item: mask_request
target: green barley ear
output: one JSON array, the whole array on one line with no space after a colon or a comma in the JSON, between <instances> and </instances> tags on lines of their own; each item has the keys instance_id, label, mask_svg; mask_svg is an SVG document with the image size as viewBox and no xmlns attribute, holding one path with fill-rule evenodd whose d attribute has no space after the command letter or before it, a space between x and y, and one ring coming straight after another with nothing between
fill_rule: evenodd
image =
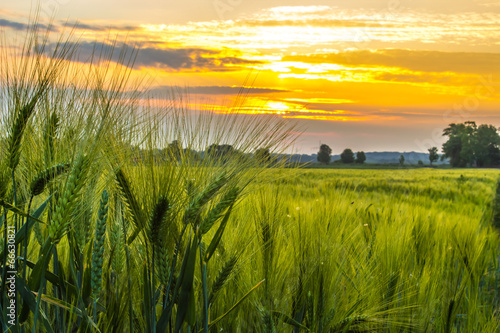
<instances>
[{"instance_id":1,"label":"green barley ear","mask_svg":"<svg viewBox=\"0 0 500 333\"><path fill-rule=\"evenodd\" d=\"M230 207L235 204L236 201L240 192L239 187L234 187L229 190L217 204L215 207L210 210L200 225L200 230L203 235L208 232L217 220L218 220L223 216L225 211Z\"/></svg>"},{"instance_id":2,"label":"green barley ear","mask_svg":"<svg viewBox=\"0 0 500 333\"><path fill-rule=\"evenodd\" d=\"M228 178L225 172L222 172L214 179L212 181L200 194L193 199L186 210L184 218L185 223L191 222L192 223L197 223L199 216L201 210L206 203L214 197L217 193L227 182Z\"/></svg>"},{"instance_id":3,"label":"green barley ear","mask_svg":"<svg viewBox=\"0 0 500 333\"><path fill-rule=\"evenodd\" d=\"M168 257L168 252L167 247L165 243L159 242L159 244L155 245L155 272L160 283L164 285L164 286L168 285L168 281L169 277L170 269Z\"/></svg>"},{"instance_id":4,"label":"green barley ear","mask_svg":"<svg viewBox=\"0 0 500 333\"><path fill-rule=\"evenodd\" d=\"M70 165L68 164L59 164L54 166L53 166L41 171L37 175L33 180L30 185L30 191L32 196L36 196L42 193L45 189L47 184L52 180L63 173L68 172Z\"/></svg>"},{"instance_id":5,"label":"green barley ear","mask_svg":"<svg viewBox=\"0 0 500 333\"><path fill-rule=\"evenodd\" d=\"M186 190L188 197L194 196L193 195L195 190L195 186L194 181L190 179L190 180L187 181L186 186Z\"/></svg>"},{"instance_id":6,"label":"green barley ear","mask_svg":"<svg viewBox=\"0 0 500 333\"><path fill-rule=\"evenodd\" d=\"M7 168L3 166L0 166L1 170L0 171L0 200L5 199L7 196L8 191L9 187L9 176L7 170Z\"/></svg>"},{"instance_id":7,"label":"green barley ear","mask_svg":"<svg viewBox=\"0 0 500 333\"><path fill-rule=\"evenodd\" d=\"M352 332L357 332L358 325L364 324L370 322L370 318L366 315L353 315L342 319L333 325L331 329L329 330L332 332L343 332L347 331Z\"/></svg>"},{"instance_id":8,"label":"green barley ear","mask_svg":"<svg viewBox=\"0 0 500 333\"><path fill-rule=\"evenodd\" d=\"M57 244L70 227L70 218L72 210L84 184L89 165L89 158L82 154L77 157L67 181L64 191L59 197L56 204L52 219L48 227L49 231L49 235L53 243Z\"/></svg>"},{"instance_id":9,"label":"green barley ear","mask_svg":"<svg viewBox=\"0 0 500 333\"><path fill-rule=\"evenodd\" d=\"M121 227L118 223L112 225L111 231L108 235L111 246L112 257L112 267L113 271L117 272L121 272L123 268L124 260L124 239Z\"/></svg>"},{"instance_id":10,"label":"green barley ear","mask_svg":"<svg viewBox=\"0 0 500 333\"><path fill-rule=\"evenodd\" d=\"M137 199L132 191L130 183L127 177L122 169L118 169L115 173L115 179L119 189L124 199L127 208L130 212L132 216L134 222L137 228L142 229L144 226L144 220L140 206Z\"/></svg>"},{"instance_id":11,"label":"green barley ear","mask_svg":"<svg viewBox=\"0 0 500 333\"><path fill-rule=\"evenodd\" d=\"M48 165L52 164L54 158L55 152L55 140L57 132L59 125L59 118L54 110L50 116L47 120L45 125L44 134L45 153L44 155L45 163Z\"/></svg>"},{"instance_id":12,"label":"green barley ear","mask_svg":"<svg viewBox=\"0 0 500 333\"><path fill-rule=\"evenodd\" d=\"M37 241L40 246L44 246L43 245L45 241L45 238L41 223L34 223L33 226L35 237Z\"/></svg>"},{"instance_id":13,"label":"green barley ear","mask_svg":"<svg viewBox=\"0 0 500 333\"><path fill-rule=\"evenodd\" d=\"M95 300L100 292L101 288L104 247L105 234L106 230L106 223L108 211L108 194L106 190L104 190L101 198L97 221L96 226L95 237L93 246L92 257L91 280L92 296Z\"/></svg>"},{"instance_id":14,"label":"green barley ear","mask_svg":"<svg viewBox=\"0 0 500 333\"><path fill-rule=\"evenodd\" d=\"M228 280L234 269L238 260L238 257L233 255L229 259L224 265L220 271L219 271L218 275L214 281L210 295L208 299L208 304L212 304L217 294L222 288Z\"/></svg>"},{"instance_id":15,"label":"green barley ear","mask_svg":"<svg viewBox=\"0 0 500 333\"><path fill-rule=\"evenodd\" d=\"M260 311L262 323L263 325L263 332L268 333L276 333L276 330L275 326L274 321L271 314L267 309L262 308L258 310Z\"/></svg>"},{"instance_id":16,"label":"green barley ear","mask_svg":"<svg viewBox=\"0 0 500 333\"><path fill-rule=\"evenodd\" d=\"M8 143L8 165L11 170L15 170L19 162L21 151L21 143L25 129L29 120L34 112L36 104L38 100L40 91L38 94L34 95L31 99L27 104L20 108L16 114L11 135L9 136Z\"/></svg>"},{"instance_id":17,"label":"green barley ear","mask_svg":"<svg viewBox=\"0 0 500 333\"><path fill-rule=\"evenodd\" d=\"M169 208L169 202L165 197L161 196L158 200L152 211L149 223L148 237L151 243L155 245L159 244L160 237L163 226L163 222Z\"/></svg>"}]
</instances>

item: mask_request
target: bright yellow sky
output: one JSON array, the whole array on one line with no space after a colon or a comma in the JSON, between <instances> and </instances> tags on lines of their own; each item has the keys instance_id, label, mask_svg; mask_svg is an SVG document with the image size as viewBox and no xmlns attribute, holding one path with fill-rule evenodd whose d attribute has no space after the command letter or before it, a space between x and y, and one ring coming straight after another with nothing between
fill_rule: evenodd
<instances>
[{"instance_id":1,"label":"bright yellow sky","mask_svg":"<svg viewBox=\"0 0 500 333\"><path fill-rule=\"evenodd\" d=\"M187 87L194 107L214 110L235 100L244 86L245 106L232 111L247 113L274 113L298 123L305 131L297 146L298 151L306 153L316 152L320 142L330 144L335 155L347 147L357 151L425 151L431 145L440 147L443 140L439 135L449 123L471 120L500 126L500 2L489 0L428 1L400 0L369 1L365 0L338 1L246 0L187 0L182 2L162 1L102 0L98 1L58 0L41 0L42 17L55 10L56 27L61 30L65 24L76 25L76 34L81 35L80 44L81 60L90 53L96 41L102 44L111 35L118 34L141 49L133 71L151 77L154 91L167 91L173 86ZM0 12L0 28L9 33L22 32L28 16L31 2L23 0L4 5Z\"/></svg>"}]
</instances>

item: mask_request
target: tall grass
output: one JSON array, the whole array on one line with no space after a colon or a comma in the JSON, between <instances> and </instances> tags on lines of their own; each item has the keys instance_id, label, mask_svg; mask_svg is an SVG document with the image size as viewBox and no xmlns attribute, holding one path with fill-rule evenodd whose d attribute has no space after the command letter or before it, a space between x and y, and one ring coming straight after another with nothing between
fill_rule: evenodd
<instances>
[{"instance_id":1,"label":"tall grass","mask_svg":"<svg viewBox=\"0 0 500 333\"><path fill-rule=\"evenodd\" d=\"M1 76L1 119L2 135L0 196L3 212L2 281L6 282L7 232L10 225L15 227L17 247L24 245L24 253L15 253L17 294L14 300L18 306L15 325L8 323L6 306L11 302L2 283L2 329L14 331L132 331L199 330L206 331L215 324L209 318L223 318L248 296L243 296L227 308L227 313L215 313L207 307L224 283L224 276L213 286L207 283L208 263L218 249L233 208L245 194L249 184L258 179L265 179L266 165L249 154L261 146L280 153L293 139L288 125L274 118L239 117L229 114L194 114L182 108L182 104L166 105L163 99L143 94L141 84L132 79L135 50L115 49L116 41L109 41L110 47L96 49L87 63L78 62L78 47L70 33L54 42L49 32L41 33L36 23L31 26L20 51L15 45L3 44ZM211 144L233 144L235 151L230 158L206 151ZM161 150L175 140L179 143L180 151ZM195 151L205 151L205 155L193 158ZM200 276L203 282L200 287L196 284Z\"/></svg>"}]
</instances>

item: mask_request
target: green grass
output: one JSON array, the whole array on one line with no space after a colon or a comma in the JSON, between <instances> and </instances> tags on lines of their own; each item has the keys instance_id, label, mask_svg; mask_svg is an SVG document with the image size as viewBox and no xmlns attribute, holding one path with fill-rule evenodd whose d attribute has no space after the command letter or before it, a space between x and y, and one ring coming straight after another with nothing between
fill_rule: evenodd
<instances>
[{"instance_id":1,"label":"green grass","mask_svg":"<svg viewBox=\"0 0 500 333\"><path fill-rule=\"evenodd\" d=\"M467 332L494 332L498 327L499 248L498 233L492 226L492 212L499 172L494 170L421 170L304 170L296 174L288 174L286 170L273 185L251 195L238 211L240 217L235 228L239 238L247 234L249 270L246 277L267 277L268 289L260 291L260 299L270 310L283 312L294 318L300 318L314 331L332 329L351 316L363 316L364 320L357 325L359 330L448 332L456 330ZM263 234L262 221L267 221L271 235L265 244L259 234ZM246 217L252 211L256 212L254 225L249 225ZM249 317L240 323L245 327ZM295 311L292 304L301 304ZM311 312L306 311L307 306L313 306ZM278 200L274 194L279 190Z\"/></svg>"}]
</instances>

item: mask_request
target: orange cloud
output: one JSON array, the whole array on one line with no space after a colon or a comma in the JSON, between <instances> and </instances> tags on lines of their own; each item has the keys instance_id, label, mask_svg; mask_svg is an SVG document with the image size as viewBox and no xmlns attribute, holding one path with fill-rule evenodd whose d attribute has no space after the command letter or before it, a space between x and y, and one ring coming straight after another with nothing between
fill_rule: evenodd
<instances>
[{"instance_id":1,"label":"orange cloud","mask_svg":"<svg viewBox=\"0 0 500 333\"><path fill-rule=\"evenodd\" d=\"M283 61L297 61L314 64L337 64L346 66L387 67L396 67L414 71L431 72L479 73L500 73L500 54L496 53L452 52L417 50L393 49L383 49L381 50L356 50L325 54L297 55L288 55L282 58Z\"/></svg>"}]
</instances>

